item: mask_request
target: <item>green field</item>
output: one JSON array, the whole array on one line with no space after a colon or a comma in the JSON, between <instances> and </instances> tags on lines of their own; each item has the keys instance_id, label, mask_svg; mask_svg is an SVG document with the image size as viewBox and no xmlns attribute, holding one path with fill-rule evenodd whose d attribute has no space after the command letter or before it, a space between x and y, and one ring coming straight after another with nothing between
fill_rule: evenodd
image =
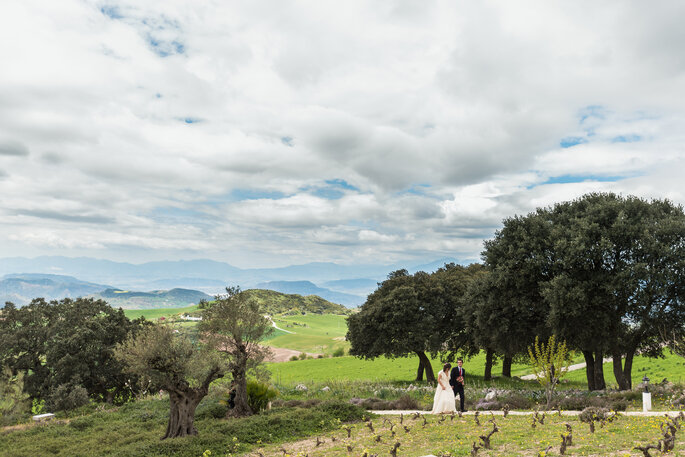
<instances>
[{"instance_id":1,"label":"green field","mask_svg":"<svg viewBox=\"0 0 685 457\"><path fill-rule=\"evenodd\" d=\"M642 356L636 356L633 363L632 376L633 388L642 382L642 378L646 375L652 384L660 382L664 379L673 382L681 383L685 381L685 359L666 350L664 351L665 357L655 359ZM586 378L585 369L569 372L565 378L573 382L579 382L586 386ZM616 384L613 373L613 363L605 363L603 367L605 377L608 387L615 387Z\"/></svg>"},{"instance_id":2,"label":"green field","mask_svg":"<svg viewBox=\"0 0 685 457\"><path fill-rule=\"evenodd\" d=\"M266 340L264 344L274 347L286 348L310 353L329 354L339 348L348 349L350 345L344 339L347 329L345 316L329 314L307 314L290 316L276 315L271 318L278 327L292 333L277 330Z\"/></svg>"},{"instance_id":3,"label":"green field","mask_svg":"<svg viewBox=\"0 0 685 457\"><path fill-rule=\"evenodd\" d=\"M143 309L136 309L124 310L125 315L130 319L135 319L140 317L144 317L148 320L156 320L162 317L168 318L175 315L179 315L193 312L198 310L198 305L193 305L188 307L176 308Z\"/></svg>"},{"instance_id":4,"label":"green field","mask_svg":"<svg viewBox=\"0 0 685 457\"><path fill-rule=\"evenodd\" d=\"M334 381L367 381L389 383L411 381L415 379L418 366L418 356L392 359L382 357L372 360L365 360L349 356L341 357L303 360L281 363L272 363L267 366L272 374L272 380L280 385L288 385L300 382L318 384ZM485 355L481 354L470 359L466 360L464 366L472 383L483 379ZM512 376L519 376L530 372L527 366L515 363L512 367ZM442 367L442 362L438 359L432 359L433 372L437 373ZM493 371L493 375L498 375L502 369L498 366Z\"/></svg>"},{"instance_id":5,"label":"green field","mask_svg":"<svg viewBox=\"0 0 685 457\"><path fill-rule=\"evenodd\" d=\"M353 357L339 357L270 364L269 369L272 373L272 381L281 386L288 386L299 382L321 384L331 380L401 382L410 381L415 378L418 361L416 355L405 358L389 359L383 357L373 360L364 360ZM343 340L346 332L346 316L327 314L274 315L273 319L277 326L292 333L277 330L263 343L269 346L291 349L304 352L329 355L338 348L349 351L349 343ZM640 384L643 376L647 375L653 384L665 378L672 382L685 382L685 360L665 350L666 358L654 359L641 356L635 356L632 374L634 387ZM199 307L195 306L180 308L134 310L125 310L125 314L132 319L142 316L149 320L157 320L161 317L170 318L178 315L197 311ZM482 380L485 361L484 353L465 361L465 368L474 381ZM586 388L585 369L568 372L563 387ZM604 366L605 378L609 388L615 386L612 364L607 362ZM531 373L526 364L513 364L512 376L520 376ZM435 373L439 370L442 362L436 358L432 362ZM196 324L192 322L185 322L181 325L192 331ZM493 375L498 376L502 371L499 363L493 369ZM575 356L573 363L583 362L582 356ZM525 384L536 385L535 381Z\"/></svg>"}]
</instances>

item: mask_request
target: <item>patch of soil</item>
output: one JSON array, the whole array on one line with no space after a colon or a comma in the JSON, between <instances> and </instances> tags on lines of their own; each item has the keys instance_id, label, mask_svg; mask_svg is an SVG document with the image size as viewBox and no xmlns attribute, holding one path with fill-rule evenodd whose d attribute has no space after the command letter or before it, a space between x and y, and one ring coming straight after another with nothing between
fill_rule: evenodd
<instances>
[{"instance_id":1,"label":"patch of soil","mask_svg":"<svg viewBox=\"0 0 685 457\"><path fill-rule=\"evenodd\" d=\"M284 348L270 347L272 355L267 358L266 361L271 362L282 362L289 361L292 356L297 356L299 357L302 352L300 351L289 349ZM313 353L306 353L307 355L316 358L321 354Z\"/></svg>"}]
</instances>

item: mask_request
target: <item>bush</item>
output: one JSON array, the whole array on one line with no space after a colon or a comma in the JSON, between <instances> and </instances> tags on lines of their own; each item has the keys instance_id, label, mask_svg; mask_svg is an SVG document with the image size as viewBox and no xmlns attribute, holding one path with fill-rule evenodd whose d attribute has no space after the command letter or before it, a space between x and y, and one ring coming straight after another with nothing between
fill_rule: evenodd
<instances>
[{"instance_id":1,"label":"bush","mask_svg":"<svg viewBox=\"0 0 685 457\"><path fill-rule=\"evenodd\" d=\"M296 355L294 355L290 357L289 361L297 361L301 359Z\"/></svg>"},{"instance_id":2,"label":"bush","mask_svg":"<svg viewBox=\"0 0 685 457\"><path fill-rule=\"evenodd\" d=\"M413 398L408 395L404 395L391 403L393 407L390 409L399 410L414 410L419 409L419 405L417 400Z\"/></svg>"},{"instance_id":3,"label":"bush","mask_svg":"<svg viewBox=\"0 0 685 457\"><path fill-rule=\"evenodd\" d=\"M307 354L305 352L301 352L298 357L300 361L301 360L306 360L307 358Z\"/></svg>"},{"instance_id":4,"label":"bush","mask_svg":"<svg viewBox=\"0 0 685 457\"><path fill-rule=\"evenodd\" d=\"M28 395L23 392L24 382L24 374L20 373L14 376L9 368L5 368L0 373L0 425L9 425L18 421L25 416L27 416L31 406L31 402Z\"/></svg>"},{"instance_id":5,"label":"bush","mask_svg":"<svg viewBox=\"0 0 685 457\"><path fill-rule=\"evenodd\" d=\"M94 418L91 416L85 416L72 419L69 423L69 427L73 428L76 430L82 431L93 426L94 422Z\"/></svg>"},{"instance_id":6,"label":"bush","mask_svg":"<svg viewBox=\"0 0 685 457\"><path fill-rule=\"evenodd\" d=\"M249 380L247 383L247 387L248 403L253 412L257 413L267 408L270 401L278 396L279 392L268 384L253 380Z\"/></svg>"},{"instance_id":7,"label":"bush","mask_svg":"<svg viewBox=\"0 0 685 457\"><path fill-rule=\"evenodd\" d=\"M345 355L345 351L342 347L337 349L332 353L332 357L341 357Z\"/></svg>"},{"instance_id":8,"label":"bush","mask_svg":"<svg viewBox=\"0 0 685 457\"><path fill-rule=\"evenodd\" d=\"M320 399L313 398L304 401L295 399L285 401L277 399L273 403L273 407L286 407L293 408L291 407L311 408L321 403Z\"/></svg>"},{"instance_id":9,"label":"bush","mask_svg":"<svg viewBox=\"0 0 685 457\"><path fill-rule=\"evenodd\" d=\"M199 406L195 416L196 419L211 418L219 419L225 417L227 413L227 406L220 403L212 403L200 408Z\"/></svg>"},{"instance_id":10,"label":"bush","mask_svg":"<svg viewBox=\"0 0 685 457\"><path fill-rule=\"evenodd\" d=\"M358 421L367 415L365 410L348 402L337 400L330 400L322 403L317 406L316 409L323 412L327 415L339 420L343 422Z\"/></svg>"},{"instance_id":11,"label":"bush","mask_svg":"<svg viewBox=\"0 0 685 457\"><path fill-rule=\"evenodd\" d=\"M53 390L46 402L46 409L52 411L69 411L85 405L89 403L89 397L86 389L80 385L62 384Z\"/></svg>"},{"instance_id":12,"label":"bush","mask_svg":"<svg viewBox=\"0 0 685 457\"><path fill-rule=\"evenodd\" d=\"M583 409L579 416L579 420L582 422L589 423L595 421L600 421L606 419L609 415L609 411L607 408L597 407L588 407Z\"/></svg>"}]
</instances>

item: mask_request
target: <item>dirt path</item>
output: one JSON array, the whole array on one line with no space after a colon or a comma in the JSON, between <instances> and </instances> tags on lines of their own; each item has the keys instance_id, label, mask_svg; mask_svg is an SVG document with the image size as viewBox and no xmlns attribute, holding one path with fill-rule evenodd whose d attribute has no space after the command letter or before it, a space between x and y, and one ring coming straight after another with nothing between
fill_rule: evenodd
<instances>
[{"instance_id":1,"label":"dirt path","mask_svg":"<svg viewBox=\"0 0 685 457\"><path fill-rule=\"evenodd\" d=\"M284 348L270 347L273 355L265 361L272 362L284 362L289 361L292 356L297 356L299 357L302 351L293 350ZM321 354L315 353L306 353L307 355L316 358Z\"/></svg>"},{"instance_id":2,"label":"dirt path","mask_svg":"<svg viewBox=\"0 0 685 457\"><path fill-rule=\"evenodd\" d=\"M582 369L586 367L586 363L582 361L582 363L570 365L568 371L572 371ZM525 380L535 380L536 378L535 374L528 374L530 375L525 375L520 377L520 379ZM614 360L611 358L603 358L603 363L611 362Z\"/></svg>"}]
</instances>

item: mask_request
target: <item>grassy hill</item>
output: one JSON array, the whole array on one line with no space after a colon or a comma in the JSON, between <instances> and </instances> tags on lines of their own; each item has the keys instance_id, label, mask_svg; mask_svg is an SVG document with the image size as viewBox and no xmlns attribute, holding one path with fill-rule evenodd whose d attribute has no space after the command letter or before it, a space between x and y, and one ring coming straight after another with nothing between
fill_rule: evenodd
<instances>
[{"instance_id":1,"label":"grassy hill","mask_svg":"<svg viewBox=\"0 0 685 457\"><path fill-rule=\"evenodd\" d=\"M305 313L326 314L337 314L346 315L352 312L344 306L332 303L316 295L310 295L304 296L296 294L287 294L265 289L249 289L244 292L259 301L265 311L270 314L280 314L284 313L297 314Z\"/></svg>"}]
</instances>

